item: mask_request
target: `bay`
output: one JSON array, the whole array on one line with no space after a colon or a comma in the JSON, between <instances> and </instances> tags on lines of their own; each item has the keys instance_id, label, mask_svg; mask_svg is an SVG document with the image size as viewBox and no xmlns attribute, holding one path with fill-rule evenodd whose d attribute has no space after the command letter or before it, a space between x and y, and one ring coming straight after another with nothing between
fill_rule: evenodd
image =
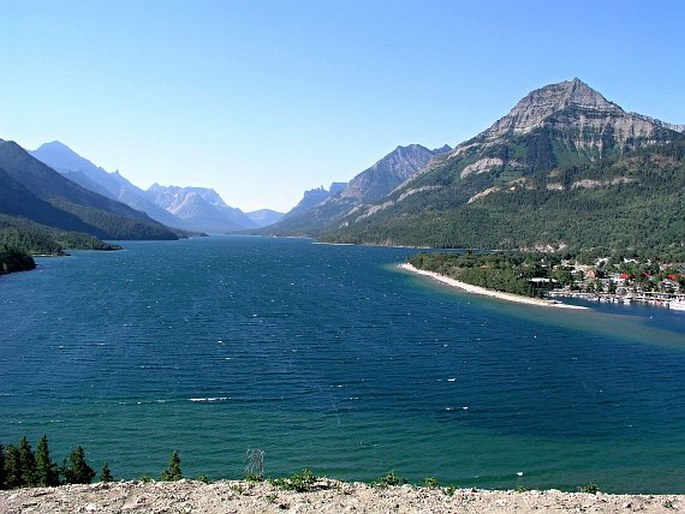
<instances>
[{"instance_id":1,"label":"bay","mask_svg":"<svg viewBox=\"0 0 685 514\"><path fill-rule=\"evenodd\" d=\"M304 467L340 479L372 480L391 470L415 482L432 475L444 484L498 488L558 488L570 490L592 481L613 492L685 492L685 315L641 306L599 306L583 311L524 306L460 293L395 268L415 250L321 245L304 240L220 236L174 242L125 242L123 252L76 252L71 258L39 259L37 271L0 277L0 442L6 445L26 434L34 444L43 432L49 435L54 456L60 458L78 444L85 446L90 464L98 470L106 459L116 478L158 477L174 448L179 451L185 476L207 475L211 479L242 477L246 448L263 448L267 475L291 474Z\"/></svg>"}]
</instances>

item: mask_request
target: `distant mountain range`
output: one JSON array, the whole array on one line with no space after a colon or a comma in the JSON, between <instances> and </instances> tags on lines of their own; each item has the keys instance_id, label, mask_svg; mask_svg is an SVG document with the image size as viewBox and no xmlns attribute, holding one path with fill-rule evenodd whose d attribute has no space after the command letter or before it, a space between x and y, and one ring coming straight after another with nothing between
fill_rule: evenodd
<instances>
[{"instance_id":1,"label":"distant mountain range","mask_svg":"<svg viewBox=\"0 0 685 514\"><path fill-rule=\"evenodd\" d=\"M685 167L683 163L684 127L625 111L579 80L545 86L528 94L506 115L480 134L437 157L426 167L382 199L348 213L336 229L328 231L322 238L328 241L442 247L515 248L602 248L606 250L659 248L664 251L682 252L685 247Z\"/></svg>"},{"instance_id":2,"label":"distant mountain range","mask_svg":"<svg viewBox=\"0 0 685 514\"><path fill-rule=\"evenodd\" d=\"M537 88L518 102L510 112L481 133L451 149L448 145L432 150L417 144L400 146L349 181L306 191L298 205L285 215L268 210L245 213L227 205L213 189L154 185L146 191L134 186L118 172L109 173L58 142L47 143L30 154L15 143L0 141L0 215L109 239L178 238L178 229L209 232L251 231L258 234L312 236L325 241L385 245L473 248L578 249L597 251L650 251L685 257L685 127L624 110L578 79Z\"/></svg>"},{"instance_id":3,"label":"distant mountain range","mask_svg":"<svg viewBox=\"0 0 685 514\"><path fill-rule=\"evenodd\" d=\"M179 234L149 217L144 213L85 188L61 175L51 168L35 158L14 142L0 141L0 214L10 218L19 218L50 227L89 234L102 239L177 239Z\"/></svg>"},{"instance_id":4,"label":"distant mountain range","mask_svg":"<svg viewBox=\"0 0 685 514\"><path fill-rule=\"evenodd\" d=\"M452 149L446 145L436 150L430 150L418 144L412 144L407 146L400 146L367 169L358 174L348 183L333 183L328 191L322 188L307 191L302 201L292 210L286 214L281 222L266 228L265 232L278 235L297 235L316 236L328 230L335 229L346 216L364 206L383 198L404 182L414 176L434 158Z\"/></svg>"},{"instance_id":5,"label":"distant mountain range","mask_svg":"<svg viewBox=\"0 0 685 514\"><path fill-rule=\"evenodd\" d=\"M279 219L280 213L262 210L254 213L244 213L239 209L229 207L213 189L194 187L162 186L156 183L146 191L132 184L117 171L110 173L92 163L58 141L54 141L43 145L30 154L56 170L65 177L79 184L85 188L123 203L139 211L145 212L148 216L165 225L183 230L203 232L216 232L227 233L256 228L273 223Z\"/></svg>"},{"instance_id":6,"label":"distant mountain range","mask_svg":"<svg viewBox=\"0 0 685 514\"><path fill-rule=\"evenodd\" d=\"M177 224L186 228L199 231L228 233L256 227L255 223L244 213L239 209L229 207L213 189L193 187L162 186L155 183L147 190L147 194L154 204L172 215L178 220Z\"/></svg>"}]
</instances>

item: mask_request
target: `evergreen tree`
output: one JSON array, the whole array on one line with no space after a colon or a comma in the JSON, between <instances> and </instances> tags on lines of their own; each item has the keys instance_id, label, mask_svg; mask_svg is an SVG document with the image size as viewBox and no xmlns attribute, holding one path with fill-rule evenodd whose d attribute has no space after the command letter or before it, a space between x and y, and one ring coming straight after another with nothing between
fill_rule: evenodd
<instances>
[{"instance_id":1,"label":"evergreen tree","mask_svg":"<svg viewBox=\"0 0 685 514\"><path fill-rule=\"evenodd\" d=\"M51 460L47 435L44 434L38 442L36 450L36 469L35 477L36 485L44 487L51 487L59 485L59 471L57 465Z\"/></svg>"},{"instance_id":2,"label":"evergreen tree","mask_svg":"<svg viewBox=\"0 0 685 514\"><path fill-rule=\"evenodd\" d=\"M183 479L181 468L181 463L180 458L177 451L174 450L170 458L168 467L161 474L161 480L166 481L177 481Z\"/></svg>"},{"instance_id":3,"label":"evergreen tree","mask_svg":"<svg viewBox=\"0 0 685 514\"><path fill-rule=\"evenodd\" d=\"M97 473L87 464L84 449L79 445L69 456L64 462L62 468L62 473L65 479L65 482L69 484L89 484Z\"/></svg>"},{"instance_id":4,"label":"evergreen tree","mask_svg":"<svg viewBox=\"0 0 685 514\"><path fill-rule=\"evenodd\" d=\"M105 462L100 472L100 481L103 482L111 482L114 480L112 476L107 462Z\"/></svg>"},{"instance_id":5,"label":"evergreen tree","mask_svg":"<svg viewBox=\"0 0 685 514\"><path fill-rule=\"evenodd\" d=\"M7 489L6 476L6 472L5 455L4 448L2 444L0 444L0 490Z\"/></svg>"},{"instance_id":6,"label":"evergreen tree","mask_svg":"<svg viewBox=\"0 0 685 514\"><path fill-rule=\"evenodd\" d=\"M18 449L21 475L23 484L22 486L36 486L36 465L35 454L25 435L21 440Z\"/></svg>"},{"instance_id":7,"label":"evergreen tree","mask_svg":"<svg viewBox=\"0 0 685 514\"><path fill-rule=\"evenodd\" d=\"M5 476L5 484L8 489L18 488L22 486L22 482L21 475L18 449L14 444L9 444L6 449L5 458L5 466L4 470Z\"/></svg>"},{"instance_id":8,"label":"evergreen tree","mask_svg":"<svg viewBox=\"0 0 685 514\"><path fill-rule=\"evenodd\" d=\"M26 437L23 437L18 446L12 445L8 445L5 457L6 486L11 489L15 488L28 487L35 485L35 456L31 447Z\"/></svg>"}]
</instances>

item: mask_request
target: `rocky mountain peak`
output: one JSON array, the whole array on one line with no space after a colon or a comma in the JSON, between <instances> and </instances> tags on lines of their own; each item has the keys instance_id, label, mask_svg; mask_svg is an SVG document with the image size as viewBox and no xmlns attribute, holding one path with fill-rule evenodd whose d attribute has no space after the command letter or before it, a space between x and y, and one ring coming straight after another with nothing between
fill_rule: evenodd
<instances>
[{"instance_id":1,"label":"rocky mountain peak","mask_svg":"<svg viewBox=\"0 0 685 514\"><path fill-rule=\"evenodd\" d=\"M380 199L391 192L397 186L417 173L435 156L451 149L448 145L435 150L430 150L419 144L411 144L406 146L400 146L370 167L353 178L341 196L358 202L369 203Z\"/></svg>"},{"instance_id":2,"label":"rocky mountain peak","mask_svg":"<svg viewBox=\"0 0 685 514\"><path fill-rule=\"evenodd\" d=\"M507 115L496 122L487 132L488 137L496 137L508 132L515 132L526 133L540 126L547 118L553 114L573 106L586 110L611 114L623 114L624 112L619 106L607 100L598 92L580 80L576 78L571 81L564 81L556 84L552 84L533 91L521 100L517 104Z\"/></svg>"},{"instance_id":3,"label":"rocky mountain peak","mask_svg":"<svg viewBox=\"0 0 685 514\"><path fill-rule=\"evenodd\" d=\"M199 198L204 202L214 207L221 208L228 208L222 198L212 189L200 187L163 186L159 184L155 183L148 190L148 194L150 194L156 204L170 212L173 212L181 207L186 202L191 201L195 198Z\"/></svg>"}]
</instances>

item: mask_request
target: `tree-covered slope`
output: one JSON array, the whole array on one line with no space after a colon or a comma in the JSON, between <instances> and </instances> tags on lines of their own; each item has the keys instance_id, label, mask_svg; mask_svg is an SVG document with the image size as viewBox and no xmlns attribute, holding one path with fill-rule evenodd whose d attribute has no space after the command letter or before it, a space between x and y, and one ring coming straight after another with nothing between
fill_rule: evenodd
<instances>
[{"instance_id":1,"label":"tree-covered slope","mask_svg":"<svg viewBox=\"0 0 685 514\"><path fill-rule=\"evenodd\" d=\"M327 234L323 239L341 242L471 248L520 248L569 247L575 249L601 248L612 249L634 249L639 251L681 254L685 251L685 138L673 143L635 151L624 156L578 166L570 165L532 173L523 178L496 183L485 194L475 195L465 201L456 195L437 193L429 209L418 195L406 199L401 206L391 206L371 218L351 224L345 229Z\"/></svg>"},{"instance_id":2,"label":"tree-covered slope","mask_svg":"<svg viewBox=\"0 0 685 514\"><path fill-rule=\"evenodd\" d=\"M65 250L74 249L101 250L117 250L121 247L103 241L89 234L63 230L39 224L23 218L0 215L0 245L15 248L31 255L46 255L57 256L64 255Z\"/></svg>"},{"instance_id":3,"label":"tree-covered slope","mask_svg":"<svg viewBox=\"0 0 685 514\"><path fill-rule=\"evenodd\" d=\"M35 260L26 252L18 249L18 248L0 243L0 274L10 273L20 271L27 271L36 268Z\"/></svg>"}]
</instances>

